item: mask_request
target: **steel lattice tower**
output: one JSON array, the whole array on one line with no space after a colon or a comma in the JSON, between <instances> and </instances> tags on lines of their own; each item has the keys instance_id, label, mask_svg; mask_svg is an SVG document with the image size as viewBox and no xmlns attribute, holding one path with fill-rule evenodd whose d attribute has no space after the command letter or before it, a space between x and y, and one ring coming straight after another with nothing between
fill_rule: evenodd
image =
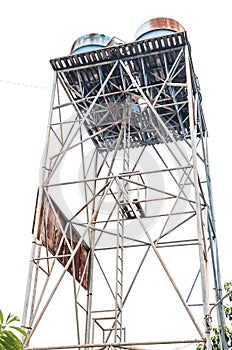
<instances>
[{"instance_id":1,"label":"steel lattice tower","mask_svg":"<svg viewBox=\"0 0 232 350\"><path fill-rule=\"evenodd\" d=\"M210 336L212 323L222 328L221 340L222 348L226 349L223 333L224 322L219 265L208 158L206 125L202 109L199 84L193 68L190 47L185 29L174 20L159 18L146 23L138 30L137 40L129 44L101 35L89 35L76 41L69 56L50 60L55 73L46 143L41 171L41 182L38 192L33 228L33 240L23 319L23 325L29 332L26 349L134 349L173 348L190 344L194 348L199 341L211 349ZM66 324L69 330L73 330L74 337L67 336L63 344L49 341L50 337L56 338ZM44 323L47 330L46 341L35 336ZM72 300L72 315L67 305Z\"/></svg>"}]
</instances>

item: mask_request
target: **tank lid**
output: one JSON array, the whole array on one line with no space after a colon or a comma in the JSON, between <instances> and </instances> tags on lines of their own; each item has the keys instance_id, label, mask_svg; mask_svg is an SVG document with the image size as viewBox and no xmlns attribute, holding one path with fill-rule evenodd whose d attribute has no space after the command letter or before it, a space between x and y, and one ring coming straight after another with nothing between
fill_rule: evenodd
<instances>
[{"instance_id":1,"label":"tank lid","mask_svg":"<svg viewBox=\"0 0 232 350\"><path fill-rule=\"evenodd\" d=\"M92 34L87 34L78 38L73 44L71 48L71 53L72 53L78 49L87 46L99 46L104 47L109 45L112 39L112 38L106 35L102 34L94 33L90 33Z\"/></svg>"},{"instance_id":2,"label":"tank lid","mask_svg":"<svg viewBox=\"0 0 232 350\"><path fill-rule=\"evenodd\" d=\"M185 29L180 23L173 19L164 17L159 17L150 20L144 23L140 26L136 32L135 36L136 40L140 38L142 35L148 32L155 30L166 29L176 32L185 31Z\"/></svg>"}]
</instances>

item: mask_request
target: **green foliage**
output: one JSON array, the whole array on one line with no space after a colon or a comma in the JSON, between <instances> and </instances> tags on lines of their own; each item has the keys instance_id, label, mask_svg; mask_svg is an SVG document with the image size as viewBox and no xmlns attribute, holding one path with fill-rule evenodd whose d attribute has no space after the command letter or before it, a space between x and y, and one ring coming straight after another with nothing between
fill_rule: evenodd
<instances>
[{"instance_id":1,"label":"green foliage","mask_svg":"<svg viewBox=\"0 0 232 350\"><path fill-rule=\"evenodd\" d=\"M2 311L0 309L0 350L23 350L23 345L22 343L16 334L20 334L24 336L24 337L28 337L25 331L21 328L12 324L16 323L14 322L18 322L20 321L18 317L14 315L10 314L7 317L5 321L4 318Z\"/></svg>"},{"instance_id":2,"label":"green foliage","mask_svg":"<svg viewBox=\"0 0 232 350\"><path fill-rule=\"evenodd\" d=\"M224 290L225 288L226 293L223 299L228 298L228 299L230 303L225 305L224 306L225 315L227 320L230 327L232 327L232 282L226 282L224 285ZM220 350L220 341L221 329L215 326L212 330L212 334L211 338L212 344L212 349L215 350ZM225 337L228 345L228 349L232 349L232 329L229 328L228 325L225 325ZM200 343L198 344L197 345L196 350L204 350L206 349L205 345L204 345Z\"/></svg>"},{"instance_id":3,"label":"green foliage","mask_svg":"<svg viewBox=\"0 0 232 350\"><path fill-rule=\"evenodd\" d=\"M228 295L228 298L231 303L232 301L232 282L227 282L224 284L224 288ZM232 306L227 304L224 307L225 314L227 319L230 321L230 322L232 326Z\"/></svg>"},{"instance_id":4,"label":"green foliage","mask_svg":"<svg viewBox=\"0 0 232 350\"><path fill-rule=\"evenodd\" d=\"M206 348L206 346L204 344L200 343L199 342L196 346L196 350L205 350Z\"/></svg>"}]
</instances>

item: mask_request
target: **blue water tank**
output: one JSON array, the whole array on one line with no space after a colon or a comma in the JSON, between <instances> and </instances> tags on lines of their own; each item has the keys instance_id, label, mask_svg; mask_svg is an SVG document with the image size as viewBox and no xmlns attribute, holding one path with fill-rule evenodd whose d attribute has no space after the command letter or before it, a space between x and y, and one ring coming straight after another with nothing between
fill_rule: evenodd
<instances>
[{"instance_id":1,"label":"blue water tank","mask_svg":"<svg viewBox=\"0 0 232 350\"><path fill-rule=\"evenodd\" d=\"M78 38L73 44L71 50L71 55L96 50L103 48L107 46L111 43L113 39L107 35L95 33L90 33L92 34L87 34Z\"/></svg>"},{"instance_id":2,"label":"blue water tank","mask_svg":"<svg viewBox=\"0 0 232 350\"><path fill-rule=\"evenodd\" d=\"M184 27L178 22L175 20L170 18L162 17L157 17L159 18L152 19L144 23L140 26L136 32L135 36L135 40L140 40L157 37L163 36L182 31L185 31Z\"/></svg>"}]
</instances>

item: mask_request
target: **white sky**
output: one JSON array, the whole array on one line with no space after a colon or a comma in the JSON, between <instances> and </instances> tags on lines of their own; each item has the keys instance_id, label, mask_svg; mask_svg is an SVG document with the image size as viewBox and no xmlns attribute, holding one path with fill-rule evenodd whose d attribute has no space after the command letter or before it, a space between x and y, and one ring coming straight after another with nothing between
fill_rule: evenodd
<instances>
[{"instance_id":1,"label":"white sky","mask_svg":"<svg viewBox=\"0 0 232 350\"><path fill-rule=\"evenodd\" d=\"M1 3L0 31L1 35L0 86L1 132L0 142L1 152L1 229L0 233L1 241L0 264L1 271L0 308L7 312L13 312L21 317L23 306L31 242L31 229L37 188L39 181L39 167L45 141L53 74L49 59L69 54L71 46L75 39L84 34L96 32L118 37L125 41L133 41L136 30L144 21L161 16L174 18L186 28L191 45L194 67L200 81L205 117L209 132L209 141L210 163L213 186L214 205L216 217L217 231L221 256L222 282L232 280L230 267L231 253L231 203L232 193L230 168L231 154L231 146L230 142L232 122L230 102L231 98L231 9L229 0L214 1L194 0L196 1L178 0L152 1L148 0L138 1L124 0L110 1L102 0L94 1L54 0L26 1L9 0Z\"/></svg>"}]
</instances>

